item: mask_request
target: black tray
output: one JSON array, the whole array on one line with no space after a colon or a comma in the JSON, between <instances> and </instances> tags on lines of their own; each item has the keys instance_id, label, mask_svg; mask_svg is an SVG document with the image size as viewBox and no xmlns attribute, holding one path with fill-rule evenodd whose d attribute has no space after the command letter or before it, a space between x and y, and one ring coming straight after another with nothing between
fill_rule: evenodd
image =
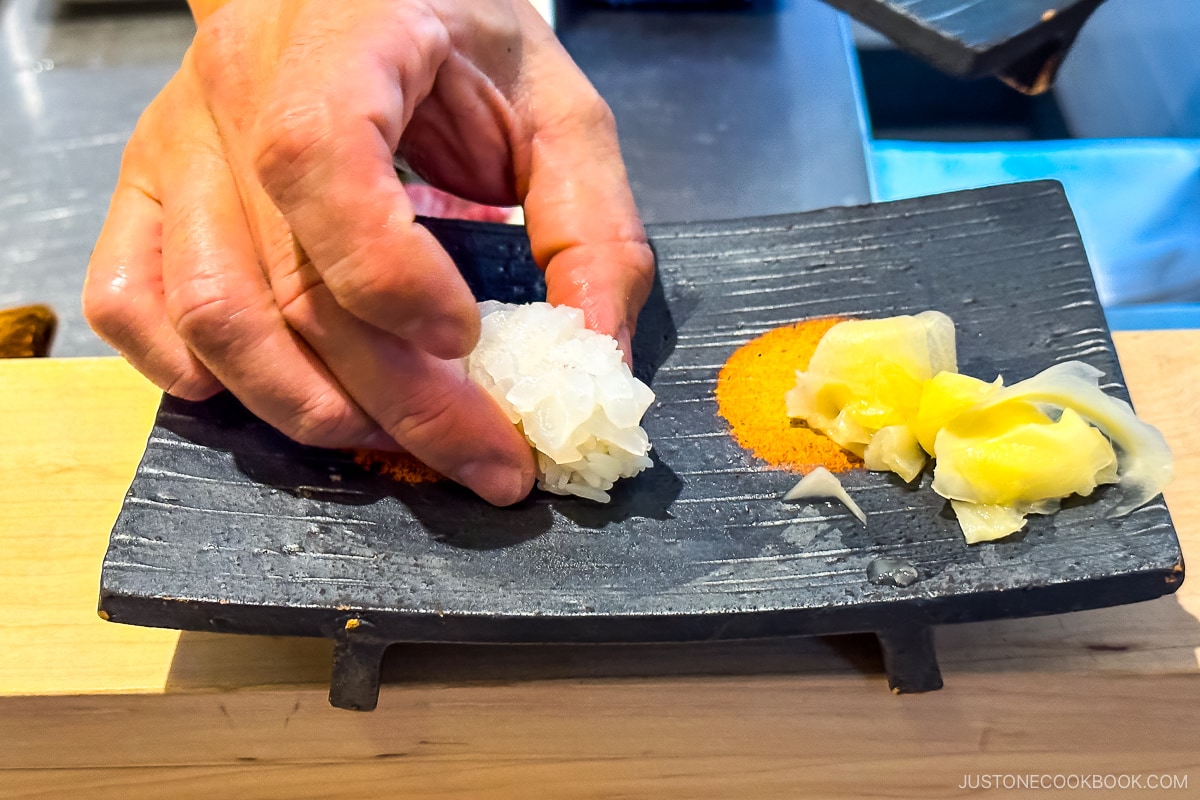
<instances>
[{"instance_id":1,"label":"black tray","mask_svg":"<svg viewBox=\"0 0 1200 800\"><path fill-rule=\"evenodd\" d=\"M1022 91L1033 94L1043 92L1051 86L1058 69L1082 26L1103 0L1062 0L1053 3L1043 0L825 0L829 4L846 12L892 39L897 44L953 74L966 77L994 74Z\"/></svg>"},{"instance_id":2,"label":"black tray","mask_svg":"<svg viewBox=\"0 0 1200 800\"><path fill-rule=\"evenodd\" d=\"M1071 212L1059 184L1043 182L778 217L650 228L660 276L633 343L639 370L658 395L644 422L654 445L655 467L615 488L610 506L538 493L515 508L496 510L451 483L404 485L366 473L343 454L296 445L255 419L228 395L198 405L164 397L148 446L112 533L101 579L101 613L118 622L193 630L328 637L336 641L331 703L345 708L375 707L382 651L394 642L663 642L860 632L879 634L892 689L915 692L941 687L929 626L946 623L1055 613L1147 600L1176 590L1183 577L1179 544L1162 498L1117 521L1104 517L1115 498L1104 489L1050 517L1032 516L1026 532L1000 542L969 547L926 474L914 490L889 474L853 471L842 480L870 517L865 529L837 505L795 506L778 501L797 476L764 466L732 441L712 399L717 371L738 345L776 326L819 315L879 316L941 308L958 323L961 372L1016 381L1061 360L1081 359L1105 371L1112 393L1127 394ZM455 257L478 295L525 301L538 297L542 288L520 228L432 220L427 223ZM916 569L913 585L890 585L888 566Z\"/></svg>"}]
</instances>

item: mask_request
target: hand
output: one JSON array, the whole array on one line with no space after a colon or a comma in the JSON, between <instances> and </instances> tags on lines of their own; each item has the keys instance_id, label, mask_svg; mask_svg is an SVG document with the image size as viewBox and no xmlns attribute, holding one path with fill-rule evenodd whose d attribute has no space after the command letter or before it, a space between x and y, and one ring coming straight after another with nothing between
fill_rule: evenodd
<instances>
[{"instance_id":1,"label":"hand","mask_svg":"<svg viewBox=\"0 0 1200 800\"><path fill-rule=\"evenodd\" d=\"M626 352L637 314L648 293L654 266L625 176L610 112L537 14L524 0L234 0L226 5L195 2L199 29L180 69L146 111L128 144L110 211L91 259L84 295L85 314L98 332L162 389L185 399L203 399L227 387L254 413L299 442L326 447L404 449L497 505L519 501L531 488L535 466L528 446L487 395L467 379L460 361L479 337L475 301L447 254L415 219L409 200L392 167L397 152L430 183L479 203L524 206L534 258L545 271L550 302L581 307L590 327L617 337Z\"/></svg>"}]
</instances>

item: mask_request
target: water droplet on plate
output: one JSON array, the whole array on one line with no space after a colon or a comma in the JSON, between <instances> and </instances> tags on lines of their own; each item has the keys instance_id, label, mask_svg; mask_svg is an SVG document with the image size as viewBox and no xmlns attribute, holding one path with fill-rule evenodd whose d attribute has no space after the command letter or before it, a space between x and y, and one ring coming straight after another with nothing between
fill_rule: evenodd
<instances>
[{"instance_id":1,"label":"water droplet on plate","mask_svg":"<svg viewBox=\"0 0 1200 800\"><path fill-rule=\"evenodd\" d=\"M874 560L868 565L867 576L872 583L879 585L906 587L915 583L920 579L920 575L916 568L907 560L882 557Z\"/></svg>"}]
</instances>

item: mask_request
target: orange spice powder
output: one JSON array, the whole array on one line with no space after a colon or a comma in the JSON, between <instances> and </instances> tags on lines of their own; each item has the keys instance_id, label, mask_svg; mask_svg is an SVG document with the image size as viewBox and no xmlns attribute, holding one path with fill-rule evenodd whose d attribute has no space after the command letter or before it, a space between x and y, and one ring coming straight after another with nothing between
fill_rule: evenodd
<instances>
[{"instance_id":1,"label":"orange spice powder","mask_svg":"<svg viewBox=\"0 0 1200 800\"><path fill-rule=\"evenodd\" d=\"M832 472L842 472L862 466L862 461L820 433L803 426L794 426L786 413L785 393L795 385L795 371L806 369L818 343L828 330L844 319L835 317L810 319L772 330L744 345L732 354L719 374L716 390L719 414L729 423L731 431L738 444L772 466L804 472L822 465Z\"/></svg>"},{"instance_id":2,"label":"orange spice powder","mask_svg":"<svg viewBox=\"0 0 1200 800\"><path fill-rule=\"evenodd\" d=\"M363 467L401 482L413 484L442 480L443 476L408 453L367 450L353 451L354 461Z\"/></svg>"}]
</instances>

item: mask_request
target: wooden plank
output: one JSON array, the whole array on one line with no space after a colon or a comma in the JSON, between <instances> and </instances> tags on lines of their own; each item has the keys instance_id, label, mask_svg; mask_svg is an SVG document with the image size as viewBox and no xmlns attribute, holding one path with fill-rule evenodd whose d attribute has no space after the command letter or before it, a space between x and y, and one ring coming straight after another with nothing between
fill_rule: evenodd
<instances>
[{"instance_id":1,"label":"wooden plank","mask_svg":"<svg viewBox=\"0 0 1200 800\"><path fill-rule=\"evenodd\" d=\"M89 359L25 359L0 362L0 487L0 664L0 695L42 695L161 689L168 671L178 632L140 629L104 624L96 615L100 564L108 533L139 460L160 394L157 390L124 362L114 358Z\"/></svg>"},{"instance_id":2,"label":"wooden plank","mask_svg":"<svg viewBox=\"0 0 1200 800\"><path fill-rule=\"evenodd\" d=\"M244 798L362 796L487 797L796 797L900 797L1016 796L1010 791L959 791L965 774L1180 774L1200 786L1200 729L1179 719L1200 704L1200 585L1193 579L1172 596L1133 606L1046 618L955 626L937 631L947 688L933 694L895 698L881 691L879 652L862 637L674 648L557 648L414 646L393 651L378 712L357 715L327 707L329 644L320 641L189 634L112 625L94 617L98 564L148 429L158 393L117 359L0 362L0 367L0 658L0 797L200 797L214 792ZM1115 333L1125 375L1140 414L1163 429L1176 452L1178 475L1166 495L1188 560L1200 564L1200 510L1188 490L1200 480L1199 407L1192 388L1200 377L1200 331Z\"/></svg>"},{"instance_id":3,"label":"wooden plank","mask_svg":"<svg viewBox=\"0 0 1200 800\"><path fill-rule=\"evenodd\" d=\"M122 798L199 796L217 786L227 797L375 796L404 787L405 796L598 797L795 797L799 786L816 797L956 797L964 775L986 773L1172 773L1200 780L1200 728L1166 722L1200 700L1200 681L1184 676L1159 678L1150 693L1141 677L1024 672L1021 676L976 674L929 695L893 697L871 691L861 676L631 679L620 681L537 681L505 685L424 684L387 687L378 713L356 714L330 709L321 692L306 690L79 698L46 709L30 699L4 701L0 727L8 744L0 757L9 797L33 796L51 786L66 796L104 796L119 787ZM14 728L38 710L39 741L21 741Z\"/></svg>"}]
</instances>

